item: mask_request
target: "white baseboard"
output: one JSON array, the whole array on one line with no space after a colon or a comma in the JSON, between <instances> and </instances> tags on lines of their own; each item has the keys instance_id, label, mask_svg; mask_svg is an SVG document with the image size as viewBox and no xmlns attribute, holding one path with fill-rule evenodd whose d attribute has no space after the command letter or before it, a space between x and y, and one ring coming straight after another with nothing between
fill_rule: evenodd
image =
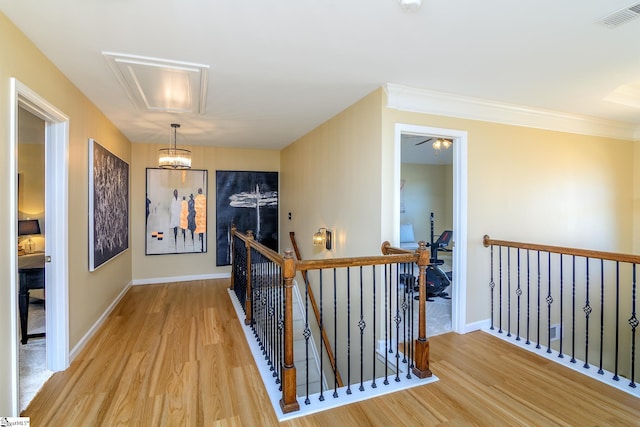
<instances>
[{"instance_id":1,"label":"white baseboard","mask_svg":"<svg viewBox=\"0 0 640 427\"><path fill-rule=\"evenodd\" d=\"M141 279L133 280L133 285L139 285L156 284L176 282L203 280L217 279L230 278L232 274L228 273L217 273L213 274L194 275L186 276L162 277L155 278Z\"/></svg>"},{"instance_id":2,"label":"white baseboard","mask_svg":"<svg viewBox=\"0 0 640 427\"><path fill-rule=\"evenodd\" d=\"M462 333L463 334L479 330L488 329L491 325L491 319L485 319L479 321L467 324L464 325Z\"/></svg>"},{"instance_id":3,"label":"white baseboard","mask_svg":"<svg viewBox=\"0 0 640 427\"><path fill-rule=\"evenodd\" d=\"M100 317L94 324L87 332L71 351L69 355L69 362L72 362L95 334L102 325L108 316L113 310L127 292L132 285L132 282L129 282L123 289L120 293L114 300Z\"/></svg>"}]
</instances>

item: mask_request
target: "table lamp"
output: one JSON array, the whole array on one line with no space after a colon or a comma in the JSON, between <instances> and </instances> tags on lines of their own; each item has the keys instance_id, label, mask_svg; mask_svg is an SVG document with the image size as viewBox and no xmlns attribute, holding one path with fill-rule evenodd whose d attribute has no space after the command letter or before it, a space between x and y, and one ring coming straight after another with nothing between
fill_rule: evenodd
<instances>
[{"instance_id":1,"label":"table lamp","mask_svg":"<svg viewBox=\"0 0 640 427\"><path fill-rule=\"evenodd\" d=\"M33 253L35 245L30 236L42 234L41 233L38 220L18 220L18 236L29 236L27 241L25 245L25 252L28 254Z\"/></svg>"}]
</instances>

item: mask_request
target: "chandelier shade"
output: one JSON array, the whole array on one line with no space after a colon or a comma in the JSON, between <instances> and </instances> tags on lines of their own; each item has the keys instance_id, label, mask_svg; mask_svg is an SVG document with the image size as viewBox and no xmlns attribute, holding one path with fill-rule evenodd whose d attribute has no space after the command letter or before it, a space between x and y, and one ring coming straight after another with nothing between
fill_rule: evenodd
<instances>
[{"instance_id":1,"label":"chandelier shade","mask_svg":"<svg viewBox=\"0 0 640 427\"><path fill-rule=\"evenodd\" d=\"M177 148L177 129L181 125L174 123L171 126L173 130L172 134L170 136L170 143L168 148L159 149L159 167L167 169L191 169L191 150Z\"/></svg>"}]
</instances>

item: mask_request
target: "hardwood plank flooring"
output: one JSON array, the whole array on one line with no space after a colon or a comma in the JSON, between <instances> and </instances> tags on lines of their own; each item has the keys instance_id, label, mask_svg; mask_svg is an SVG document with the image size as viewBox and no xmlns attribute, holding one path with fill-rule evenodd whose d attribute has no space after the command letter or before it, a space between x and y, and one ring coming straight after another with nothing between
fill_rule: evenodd
<instances>
[{"instance_id":1,"label":"hardwood plank flooring","mask_svg":"<svg viewBox=\"0 0 640 427\"><path fill-rule=\"evenodd\" d=\"M279 424L250 353L227 292L228 279L132 287L91 341L66 371L54 374L24 412L34 426L269 426ZM480 426L640 426L640 400L481 332L464 335L451 333L431 338L431 369L440 378L438 382L284 422L284 426Z\"/></svg>"}]
</instances>

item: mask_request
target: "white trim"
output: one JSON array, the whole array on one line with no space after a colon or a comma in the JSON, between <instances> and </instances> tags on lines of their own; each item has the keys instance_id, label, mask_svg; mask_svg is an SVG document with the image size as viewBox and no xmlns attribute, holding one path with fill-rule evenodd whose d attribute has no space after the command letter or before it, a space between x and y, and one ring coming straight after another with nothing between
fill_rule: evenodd
<instances>
[{"instance_id":1,"label":"white trim","mask_svg":"<svg viewBox=\"0 0 640 427\"><path fill-rule=\"evenodd\" d=\"M564 366L584 375L625 392L635 397L640 398L640 387L633 388L628 386L630 380L619 375L620 380L616 381L612 379L614 373L604 370L602 374L598 374L598 367L593 364L589 370L583 367L584 361L576 359L576 363L571 363L571 357L565 353L563 358L558 357L560 352L552 349L548 353L545 345L537 349L535 343L526 344L526 340L522 339L518 342L515 335L508 337L506 333L499 333L498 329L490 330L488 327L483 329L484 332L545 358L556 363Z\"/></svg>"},{"instance_id":2,"label":"white trim","mask_svg":"<svg viewBox=\"0 0 640 427\"><path fill-rule=\"evenodd\" d=\"M9 147L14 156L10 166L11 201L9 207L12 220L9 239L12 248L18 247L15 226L17 222L17 204L15 176L17 172L17 157L18 137L17 132L18 108L21 107L44 120L46 125L45 134L45 219L47 226L45 245L45 254L51 257L52 262L45 264L45 282L49 284L47 288L46 333L46 368L52 371L65 370L69 365L69 321L68 292L68 171L69 117L25 85L15 78L11 78L10 137ZM14 362L12 364L12 404L17 414L19 409L17 333L19 327L16 312L18 279L16 250L10 250L11 276L17 279L11 291L11 299L14 303L11 308L12 318L12 353Z\"/></svg>"},{"instance_id":3,"label":"white trim","mask_svg":"<svg viewBox=\"0 0 640 427\"><path fill-rule=\"evenodd\" d=\"M448 130L448 135L455 137L453 167L453 187L454 191L453 204L453 242L454 246L453 257L453 265L455 265L455 273L452 279L452 291L453 295L452 306L452 330L462 334L466 322L467 280L467 246L468 238L467 233L468 167L468 132Z\"/></svg>"},{"instance_id":4,"label":"white trim","mask_svg":"<svg viewBox=\"0 0 640 427\"><path fill-rule=\"evenodd\" d=\"M139 285L158 284L176 282L195 281L199 280L222 279L231 278L231 273L215 273L213 274L194 275L186 276L160 277L155 278L139 279L133 280L132 284L135 286Z\"/></svg>"},{"instance_id":5,"label":"white trim","mask_svg":"<svg viewBox=\"0 0 640 427\"><path fill-rule=\"evenodd\" d=\"M454 332L463 333L466 320L466 297L467 277L466 273L467 259L467 171L468 133L465 131L399 123L395 124L394 168L394 191L393 204L394 214L393 233L395 245L399 245L399 232L400 223L398 214L400 210L400 199L401 139L403 133L431 135L435 134L454 138L453 186L454 190L453 207L453 239L455 243L455 249L453 253L454 266L456 270L452 282L452 328Z\"/></svg>"},{"instance_id":6,"label":"white trim","mask_svg":"<svg viewBox=\"0 0 640 427\"><path fill-rule=\"evenodd\" d=\"M10 219L8 241L9 248L7 252L10 260L10 275L13 279L10 289L10 341L11 362L10 373L11 406L12 416L19 416L19 375L18 330L19 326L17 309L18 305L18 295L19 283L17 254L15 248L17 248L17 192L17 153L18 149L17 132L18 97L15 79L11 79L11 101L9 125L10 129L9 144L9 153L13 153L13 158L9 163L9 178L10 192L9 215Z\"/></svg>"},{"instance_id":7,"label":"white trim","mask_svg":"<svg viewBox=\"0 0 640 427\"><path fill-rule=\"evenodd\" d=\"M563 112L506 103L405 86L391 83L387 83L384 87L387 95L387 107L400 110L490 122L588 135L614 138L634 141L640 139L640 126L634 124Z\"/></svg>"},{"instance_id":8,"label":"white trim","mask_svg":"<svg viewBox=\"0 0 640 427\"><path fill-rule=\"evenodd\" d=\"M79 341L70 352L70 359L73 360L75 359L90 340L97 332L104 323L107 318L122 299L129 289L133 283L129 282L99 318L87 332Z\"/></svg>"}]
</instances>

